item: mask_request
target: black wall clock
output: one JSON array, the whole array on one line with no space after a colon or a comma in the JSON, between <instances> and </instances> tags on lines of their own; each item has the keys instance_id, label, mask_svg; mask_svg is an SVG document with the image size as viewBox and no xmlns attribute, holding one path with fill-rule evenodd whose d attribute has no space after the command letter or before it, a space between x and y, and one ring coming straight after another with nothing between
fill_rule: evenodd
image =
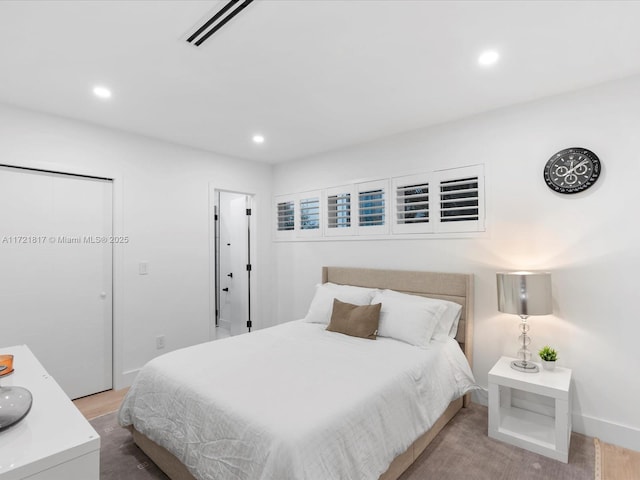
<instances>
[{"instance_id":1,"label":"black wall clock","mask_svg":"<svg viewBox=\"0 0 640 480\"><path fill-rule=\"evenodd\" d=\"M546 163L543 173L545 181L549 188L559 193L566 194L574 194L585 190L592 186L600 176L601 168L601 163L598 157L588 149L575 147L577 148L567 148L553 155Z\"/></svg>"}]
</instances>

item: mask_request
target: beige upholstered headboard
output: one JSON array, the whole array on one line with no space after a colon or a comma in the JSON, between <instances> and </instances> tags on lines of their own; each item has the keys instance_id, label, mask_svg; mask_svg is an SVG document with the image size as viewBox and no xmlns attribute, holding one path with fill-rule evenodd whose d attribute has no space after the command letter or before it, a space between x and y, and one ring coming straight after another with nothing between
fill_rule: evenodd
<instances>
[{"instance_id":1,"label":"beige upholstered headboard","mask_svg":"<svg viewBox=\"0 0 640 480\"><path fill-rule=\"evenodd\" d=\"M472 367L473 334L473 275L469 274L443 273L419 271L386 270L362 268L332 267L322 267L322 283L330 282L338 284L361 286L371 288L390 289L411 294L448 300L458 303L463 306L456 338Z\"/></svg>"}]
</instances>

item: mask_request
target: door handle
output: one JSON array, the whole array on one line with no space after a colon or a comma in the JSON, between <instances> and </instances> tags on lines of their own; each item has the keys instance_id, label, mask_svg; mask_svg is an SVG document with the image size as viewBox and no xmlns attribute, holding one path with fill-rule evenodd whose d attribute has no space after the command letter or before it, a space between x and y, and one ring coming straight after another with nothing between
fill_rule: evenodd
<instances>
[{"instance_id":1,"label":"door handle","mask_svg":"<svg viewBox=\"0 0 640 480\"><path fill-rule=\"evenodd\" d=\"M222 291L227 292L229 291L229 288L223 288Z\"/></svg>"},{"instance_id":2,"label":"door handle","mask_svg":"<svg viewBox=\"0 0 640 480\"><path fill-rule=\"evenodd\" d=\"M233 278L233 273L229 273L227 276L231 278Z\"/></svg>"}]
</instances>

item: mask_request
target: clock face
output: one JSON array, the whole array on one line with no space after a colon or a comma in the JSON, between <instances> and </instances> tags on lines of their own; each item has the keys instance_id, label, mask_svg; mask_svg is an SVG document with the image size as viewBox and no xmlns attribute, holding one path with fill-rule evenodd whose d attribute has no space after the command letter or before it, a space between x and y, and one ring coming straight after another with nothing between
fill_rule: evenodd
<instances>
[{"instance_id":1,"label":"clock face","mask_svg":"<svg viewBox=\"0 0 640 480\"><path fill-rule=\"evenodd\" d=\"M553 155L547 162L544 169L544 178L549 188L559 193L568 194L578 193L592 186L599 177L601 169L601 164L597 156L589 150L582 148L568 148Z\"/></svg>"}]
</instances>

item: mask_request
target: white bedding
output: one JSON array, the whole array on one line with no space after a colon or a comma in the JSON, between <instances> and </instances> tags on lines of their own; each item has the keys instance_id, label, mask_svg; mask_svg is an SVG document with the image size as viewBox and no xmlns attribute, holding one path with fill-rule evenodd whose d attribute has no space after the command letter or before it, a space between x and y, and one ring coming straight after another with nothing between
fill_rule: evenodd
<instances>
[{"instance_id":1,"label":"white bedding","mask_svg":"<svg viewBox=\"0 0 640 480\"><path fill-rule=\"evenodd\" d=\"M438 419L451 401L473 388L474 380L465 357L454 339L433 340L425 350L385 337L373 341L325 331L325 325L294 321L270 328L173 352L154 359L141 370L122 404L118 417L122 426L130 425L175 455L199 479L285 480L378 479L396 456L403 452Z\"/></svg>"}]
</instances>

